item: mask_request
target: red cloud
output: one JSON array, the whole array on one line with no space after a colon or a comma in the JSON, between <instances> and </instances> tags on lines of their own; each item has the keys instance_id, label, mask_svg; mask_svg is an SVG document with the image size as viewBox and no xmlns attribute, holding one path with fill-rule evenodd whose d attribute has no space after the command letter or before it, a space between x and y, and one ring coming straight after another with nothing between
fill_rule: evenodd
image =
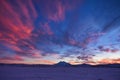
<instances>
[{"instance_id":1,"label":"red cloud","mask_svg":"<svg viewBox=\"0 0 120 80\"><path fill-rule=\"evenodd\" d=\"M2 44L6 47L12 50L18 54L20 54L16 52L21 52L26 53L24 52L31 50L36 50L36 46L35 48L33 41L31 40L33 40L31 36L33 36L33 33L32 33L34 29L34 21L32 20L36 19L37 15L37 13L34 7L34 3L33 5L32 0L29 0L28 3L23 3L22 0L16 1L17 6L12 5L11 3L4 0L2 0L0 4L0 11L1 9L0 14L0 22L2 26L0 26L0 40L1 44ZM21 60L19 59L23 60L20 57L16 56L14 57L8 57L10 60L10 58L14 60L14 59L19 60L17 59ZM26 48L26 51L23 49L24 48ZM23 54L25 55L27 54Z\"/></svg>"},{"instance_id":2,"label":"red cloud","mask_svg":"<svg viewBox=\"0 0 120 80\"><path fill-rule=\"evenodd\" d=\"M1 7L4 7L0 10L2 10L2 12L0 12L0 16L1 14L0 19L1 17L0 21L4 27L2 27L5 31L6 29L6 34L5 32L1 32L3 33L0 37L3 36L8 36L9 40L10 38L15 41L16 41L20 39L28 38L30 37L32 32L34 28L33 26L33 22L30 16L29 12L30 12L26 5L24 3L23 5L21 1L18 2L19 4L18 8L20 8L19 11L15 11L13 6L9 3L5 1L2 0L1 3ZM34 8L30 1L29 0L30 6L29 4L30 8L29 6L30 9L32 5L32 11ZM23 22L22 18L21 20L22 16L25 16L23 17L27 19ZM8 38L3 37L1 37L5 39L4 40ZM35 10L33 11L35 15L35 12L36 14Z\"/></svg>"},{"instance_id":3,"label":"red cloud","mask_svg":"<svg viewBox=\"0 0 120 80\"><path fill-rule=\"evenodd\" d=\"M0 15L1 13L0 19L1 17L0 21L4 27L1 27L6 31L4 32L2 31L0 32L4 34L1 36L8 36L6 37L0 37L4 39L2 40L15 41L15 42L18 41L20 39L29 38L31 35L33 28L33 24L30 18L30 15L29 15L27 10L29 10L25 7L19 10L23 10L21 11L22 13L23 14L17 13L18 12L14 10L13 6L9 3L5 1L1 1L2 6L1 4L1 6L5 8L2 8L3 14L1 11ZM22 23L24 22L21 20L22 15L24 15L27 19L26 18L26 23ZM20 6L26 6L22 4L21 4ZM7 13L9 14L4 14ZM10 39L12 40L7 40Z\"/></svg>"}]
</instances>

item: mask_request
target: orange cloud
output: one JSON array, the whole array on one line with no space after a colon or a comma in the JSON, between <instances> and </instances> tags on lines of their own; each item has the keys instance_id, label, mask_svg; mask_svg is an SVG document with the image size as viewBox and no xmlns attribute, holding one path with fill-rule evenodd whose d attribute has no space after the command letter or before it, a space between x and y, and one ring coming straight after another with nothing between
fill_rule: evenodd
<instances>
[{"instance_id":1,"label":"orange cloud","mask_svg":"<svg viewBox=\"0 0 120 80\"><path fill-rule=\"evenodd\" d=\"M28 62L30 61L26 62L29 64L54 64L56 62L53 61L41 59L38 59L36 60Z\"/></svg>"},{"instance_id":2,"label":"orange cloud","mask_svg":"<svg viewBox=\"0 0 120 80\"><path fill-rule=\"evenodd\" d=\"M120 58L116 59L103 59L97 62L97 63L104 64L111 64L116 63L120 63Z\"/></svg>"}]
</instances>

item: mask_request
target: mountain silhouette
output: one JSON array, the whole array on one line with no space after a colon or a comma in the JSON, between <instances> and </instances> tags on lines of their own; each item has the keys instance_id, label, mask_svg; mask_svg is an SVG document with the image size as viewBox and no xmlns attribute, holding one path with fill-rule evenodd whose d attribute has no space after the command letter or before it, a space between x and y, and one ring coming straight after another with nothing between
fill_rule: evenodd
<instances>
[{"instance_id":1,"label":"mountain silhouette","mask_svg":"<svg viewBox=\"0 0 120 80\"><path fill-rule=\"evenodd\" d=\"M61 61L55 64L53 65L56 66L71 66L71 64L64 61Z\"/></svg>"}]
</instances>

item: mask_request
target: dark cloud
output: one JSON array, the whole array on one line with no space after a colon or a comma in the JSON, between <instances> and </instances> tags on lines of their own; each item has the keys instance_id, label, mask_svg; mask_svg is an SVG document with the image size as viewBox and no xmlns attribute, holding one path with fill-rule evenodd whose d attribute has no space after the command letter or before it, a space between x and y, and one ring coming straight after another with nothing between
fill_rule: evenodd
<instances>
[{"instance_id":1,"label":"dark cloud","mask_svg":"<svg viewBox=\"0 0 120 80\"><path fill-rule=\"evenodd\" d=\"M78 56L77 57L78 60L82 60L83 63L87 63L92 61L92 60L95 55L91 54L82 54Z\"/></svg>"},{"instance_id":2,"label":"dark cloud","mask_svg":"<svg viewBox=\"0 0 120 80\"><path fill-rule=\"evenodd\" d=\"M103 47L105 46L100 46L97 48L101 51L106 52L110 52L115 53L119 51L119 49L112 48L114 49Z\"/></svg>"}]
</instances>

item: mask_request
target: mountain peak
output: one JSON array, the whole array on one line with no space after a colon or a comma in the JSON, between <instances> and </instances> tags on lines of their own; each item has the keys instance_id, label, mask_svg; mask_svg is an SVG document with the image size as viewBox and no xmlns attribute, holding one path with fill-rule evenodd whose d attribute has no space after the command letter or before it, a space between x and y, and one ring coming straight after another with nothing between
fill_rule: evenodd
<instances>
[{"instance_id":1,"label":"mountain peak","mask_svg":"<svg viewBox=\"0 0 120 80\"><path fill-rule=\"evenodd\" d=\"M71 66L71 64L64 61L61 61L57 63L56 62L55 66Z\"/></svg>"}]
</instances>

